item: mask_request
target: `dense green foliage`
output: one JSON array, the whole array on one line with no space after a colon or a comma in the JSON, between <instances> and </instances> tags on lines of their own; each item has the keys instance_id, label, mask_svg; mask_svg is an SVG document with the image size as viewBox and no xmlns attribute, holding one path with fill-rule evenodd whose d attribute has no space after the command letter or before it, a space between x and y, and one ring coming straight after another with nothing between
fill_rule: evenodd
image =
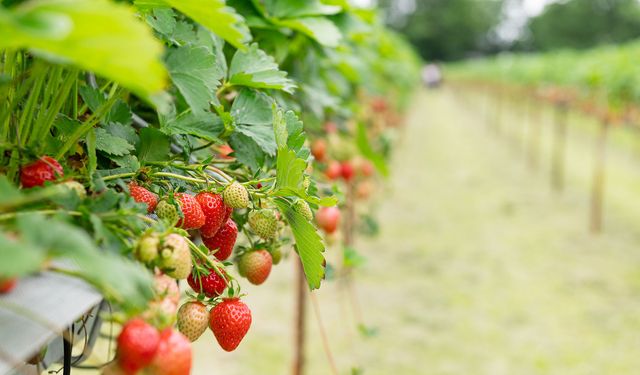
<instances>
[{"instance_id":1,"label":"dense green foliage","mask_svg":"<svg viewBox=\"0 0 640 375\"><path fill-rule=\"evenodd\" d=\"M530 20L528 24L529 35L525 35L527 48L535 50L549 50L563 48L587 48L604 44L625 42L640 36L640 3L635 0L574 0L566 2L552 3L545 8L544 12Z\"/></svg>"},{"instance_id":2,"label":"dense green foliage","mask_svg":"<svg viewBox=\"0 0 640 375\"><path fill-rule=\"evenodd\" d=\"M567 89L578 95L600 101L604 104L616 106L630 104L637 105L640 101L640 68L635 60L640 52L640 42L619 46L609 46L582 51L574 51L568 50L537 54L505 54L494 58L482 59L451 65L448 70L450 77L460 79L502 83L538 88L553 87Z\"/></svg>"},{"instance_id":3,"label":"dense green foliage","mask_svg":"<svg viewBox=\"0 0 640 375\"><path fill-rule=\"evenodd\" d=\"M402 9L397 9L399 3L392 0L383 0L380 5L386 8L392 26L404 33L424 58L428 60L456 60L467 56L471 54L491 50L490 31L499 23L501 14L502 0L477 1L473 0L431 0L415 1L415 11L407 14L403 13Z\"/></svg>"},{"instance_id":4,"label":"dense green foliage","mask_svg":"<svg viewBox=\"0 0 640 375\"><path fill-rule=\"evenodd\" d=\"M314 207L337 204L331 184L320 184L320 174L310 176L311 157L306 136L321 137L323 124L330 120L340 125L341 136L356 148L355 136L344 123L365 121L371 96L386 95L390 106L397 108L416 82L418 61L408 44L382 24L375 10L353 8L345 1L153 0L137 0L130 3L102 0L57 0L49 1L6 1L0 8L0 167L0 224L0 278L22 276L49 266L48 259L74 259L73 269L64 271L86 278L122 307L140 311L150 297L150 273L130 258L140 234L151 231L187 233L146 215L146 207L130 199L126 185L133 180L172 202L174 192L220 191L232 181L241 181L251 196L252 208L269 207L280 210L288 232L263 244L245 232L242 246L276 248L292 242L300 256L310 287L317 288L324 274L323 257L324 246L314 224L291 209L294 201L302 198ZM79 197L51 182L40 188L18 189L21 167L44 155L54 156L63 166L65 179L79 181L89 197ZM203 245L189 243L197 262L216 262L202 258ZM240 210L233 217L242 233L248 210ZM45 231L43 221L59 230ZM221 149L231 146L231 159ZM376 143L374 157L383 153Z\"/></svg>"}]
</instances>

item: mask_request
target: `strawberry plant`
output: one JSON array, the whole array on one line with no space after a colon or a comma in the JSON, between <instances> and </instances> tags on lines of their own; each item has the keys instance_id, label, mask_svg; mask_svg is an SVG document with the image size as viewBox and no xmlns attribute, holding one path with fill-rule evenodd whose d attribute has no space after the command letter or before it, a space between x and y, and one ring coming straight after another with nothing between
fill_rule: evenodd
<instances>
[{"instance_id":1,"label":"strawberry plant","mask_svg":"<svg viewBox=\"0 0 640 375\"><path fill-rule=\"evenodd\" d=\"M315 222L328 233L337 232L341 206L356 197L342 192L369 183L378 175L385 176L392 135L417 76L418 60L402 38L386 29L374 9L356 8L345 1L155 0L112 1L104 0L0 1L0 268L3 291L17 279L48 270L82 278L99 290L118 310L113 318L126 323L118 341L118 362L108 368L113 371L188 374L192 355L188 343L201 335L206 317L222 349L234 351L250 328L251 314L231 265L237 262L242 275L254 284L262 284L283 257L299 257L309 288L318 288L325 276L324 242ZM193 290L180 310L174 280L185 280ZM143 331L149 342L138 343L129 331Z\"/></svg>"}]
</instances>

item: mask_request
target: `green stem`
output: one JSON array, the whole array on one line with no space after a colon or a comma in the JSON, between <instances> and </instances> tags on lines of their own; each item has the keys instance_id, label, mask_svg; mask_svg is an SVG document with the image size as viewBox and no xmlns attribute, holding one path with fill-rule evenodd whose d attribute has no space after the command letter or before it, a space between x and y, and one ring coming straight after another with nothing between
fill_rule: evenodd
<instances>
[{"instance_id":1,"label":"green stem","mask_svg":"<svg viewBox=\"0 0 640 375\"><path fill-rule=\"evenodd\" d=\"M132 177L136 175L136 173L134 172L126 172L128 173L123 173L111 175L103 177L102 178L103 181L108 181L117 179L122 178Z\"/></svg>"},{"instance_id":2,"label":"green stem","mask_svg":"<svg viewBox=\"0 0 640 375\"><path fill-rule=\"evenodd\" d=\"M151 174L153 176L161 177L165 177L179 179L190 182L203 184L207 184L209 181L202 179L195 178L181 175L167 172L156 172Z\"/></svg>"},{"instance_id":3,"label":"green stem","mask_svg":"<svg viewBox=\"0 0 640 375\"><path fill-rule=\"evenodd\" d=\"M208 165L206 168L207 169L218 174L219 175L229 182L233 181L233 178L232 178L227 174L218 168Z\"/></svg>"},{"instance_id":4,"label":"green stem","mask_svg":"<svg viewBox=\"0 0 640 375\"><path fill-rule=\"evenodd\" d=\"M211 141L203 145L192 149L192 151L199 151L208 148L214 144L216 142Z\"/></svg>"},{"instance_id":5,"label":"green stem","mask_svg":"<svg viewBox=\"0 0 640 375\"><path fill-rule=\"evenodd\" d=\"M30 194L22 196L9 202L4 204L0 204L0 212L5 211L22 206L28 204L48 199L61 193L61 189L59 185L54 185Z\"/></svg>"},{"instance_id":6,"label":"green stem","mask_svg":"<svg viewBox=\"0 0 640 375\"><path fill-rule=\"evenodd\" d=\"M233 86L232 84L228 82L224 82L222 86L216 91L216 97L218 97L218 98L225 92Z\"/></svg>"},{"instance_id":7,"label":"green stem","mask_svg":"<svg viewBox=\"0 0 640 375\"><path fill-rule=\"evenodd\" d=\"M56 159L62 158L71 147L78 142L80 138L93 128L114 104L119 97L117 94L117 84L114 83L108 100L99 107L97 111L93 113L89 119L83 124L75 129L75 130L56 155Z\"/></svg>"},{"instance_id":8,"label":"green stem","mask_svg":"<svg viewBox=\"0 0 640 375\"><path fill-rule=\"evenodd\" d=\"M61 83L58 83L59 78L56 74L56 80L50 80L48 86L52 87L55 89L45 91L45 97L49 96L49 99L53 98L52 105L45 107L47 111L41 111L44 115L39 115L36 122L38 130L30 143L33 143L39 145L43 144L46 136L49 132L58 114L68 98L74 86L74 84L77 80L78 71L74 69L67 72L67 76L63 78ZM77 102L76 97L73 97L74 102ZM62 76L63 72L62 70L59 75Z\"/></svg>"},{"instance_id":9,"label":"green stem","mask_svg":"<svg viewBox=\"0 0 640 375\"><path fill-rule=\"evenodd\" d=\"M241 184L245 186L249 186L254 185L258 183L274 181L277 178L275 177L268 177L270 178L266 178L255 180L253 180L242 183Z\"/></svg>"},{"instance_id":10,"label":"green stem","mask_svg":"<svg viewBox=\"0 0 640 375\"><path fill-rule=\"evenodd\" d=\"M207 265L209 269L213 269L216 273L226 281L228 286L233 278L227 274L223 274L220 270L219 262L215 262L197 246L189 239L187 237L186 239L193 254Z\"/></svg>"},{"instance_id":11,"label":"green stem","mask_svg":"<svg viewBox=\"0 0 640 375\"><path fill-rule=\"evenodd\" d=\"M43 85L47 76L47 71L45 67L39 64L33 70L33 75L35 78L35 82L31 88L18 123L17 136L18 143L22 146L27 145L27 140L33 124L33 119L38 108L38 104Z\"/></svg>"}]
</instances>

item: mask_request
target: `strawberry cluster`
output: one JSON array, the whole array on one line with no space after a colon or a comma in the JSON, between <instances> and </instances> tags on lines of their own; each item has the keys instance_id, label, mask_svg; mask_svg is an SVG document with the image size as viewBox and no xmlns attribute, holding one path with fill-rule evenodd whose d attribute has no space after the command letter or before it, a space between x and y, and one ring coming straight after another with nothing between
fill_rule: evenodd
<instances>
[{"instance_id":1,"label":"strawberry cluster","mask_svg":"<svg viewBox=\"0 0 640 375\"><path fill-rule=\"evenodd\" d=\"M231 258L238 236L238 226L232 217L234 209L248 209L248 226L258 238L267 241L275 241L280 216L276 209L268 208L249 209L251 201L249 193L243 185L237 182L229 183L220 193L213 191L201 191L194 195L184 192L167 194L162 197L135 182L128 184L131 198L139 203L145 204L148 213L154 213L160 221L170 228L167 233L149 232L139 238L134 254L137 259L159 272L155 280L176 279L185 279L195 294L178 309L177 302L167 297L173 294L158 286L155 294L161 296L143 317L161 328L176 321L178 331L191 342L197 340L209 326L222 349L232 351L238 346L248 331L251 323L251 311L238 297L239 291L223 262ZM255 285L263 284L269 276L274 260L279 261L281 254L278 246L269 246L269 251L261 247L242 249L236 256L239 274ZM120 354L120 366L127 371L129 367L136 371L152 363L141 360L129 361L126 354ZM203 253L185 233L198 236L207 251ZM306 217L312 218L311 210L306 202L296 204ZM131 345L124 334L118 345L124 345L123 353L131 350ZM134 362L136 366L128 366L129 362Z\"/></svg>"}]
</instances>

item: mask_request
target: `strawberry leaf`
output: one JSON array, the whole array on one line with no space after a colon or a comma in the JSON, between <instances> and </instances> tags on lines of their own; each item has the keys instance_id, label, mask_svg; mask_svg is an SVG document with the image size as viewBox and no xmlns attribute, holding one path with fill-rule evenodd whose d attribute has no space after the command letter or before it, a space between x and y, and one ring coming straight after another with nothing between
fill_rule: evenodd
<instances>
[{"instance_id":1,"label":"strawberry leaf","mask_svg":"<svg viewBox=\"0 0 640 375\"><path fill-rule=\"evenodd\" d=\"M213 141L217 140L219 135L223 129L222 121L219 116L209 112L206 112L196 115L192 113L185 113L169 120L161 126L161 130L168 135L181 135L186 134L195 136L209 141Z\"/></svg>"},{"instance_id":2,"label":"strawberry leaf","mask_svg":"<svg viewBox=\"0 0 640 375\"><path fill-rule=\"evenodd\" d=\"M140 162L149 161L166 161L170 156L170 141L169 137L158 130L153 128L144 128L140 130L140 144L138 150L138 158Z\"/></svg>"},{"instance_id":3,"label":"strawberry leaf","mask_svg":"<svg viewBox=\"0 0 640 375\"><path fill-rule=\"evenodd\" d=\"M365 126L363 123L359 123L358 125L356 137L356 142L361 154L371 161L381 174L387 177L389 173L387 165L383 156L376 152L372 147L367 136Z\"/></svg>"},{"instance_id":4,"label":"strawberry leaf","mask_svg":"<svg viewBox=\"0 0 640 375\"><path fill-rule=\"evenodd\" d=\"M3 277L12 277L26 275L30 273L38 271L42 267L46 254L42 248L25 243L12 239L4 233L0 232L0 274Z\"/></svg>"},{"instance_id":5,"label":"strawberry leaf","mask_svg":"<svg viewBox=\"0 0 640 375\"><path fill-rule=\"evenodd\" d=\"M289 28L300 32L308 36L324 46L331 47L337 47L342 39L342 35L334 23L325 17L304 17L300 18L279 20L275 21L277 25Z\"/></svg>"},{"instance_id":6,"label":"strawberry leaf","mask_svg":"<svg viewBox=\"0 0 640 375\"><path fill-rule=\"evenodd\" d=\"M203 46L184 46L182 47L170 49L166 58L166 63L172 80L174 84L178 89L195 114L200 114L206 111L210 106L212 102L216 102L215 92L224 73L221 67L216 64L216 58L208 49Z\"/></svg>"},{"instance_id":7,"label":"strawberry leaf","mask_svg":"<svg viewBox=\"0 0 640 375\"><path fill-rule=\"evenodd\" d=\"M322 254L325 248L320 236L317 232L317 229L302 215L294 210L288 202L283 199L276 199L275 203L289 225L295 240L296 244L295 248L301 260L308 284L311 289L315 289L319 288L324 274L324 269L322 265L324 258Z\"/></svg>"},{"instance_id":8,"label":"strawberry leaf","mask_svg":"<svg viewBox=\"0 0 640 375\"><path fill-rule=\"evenodd\" d=\"M276 169L276 181L275 185L276 189L273 194L276 196L297 196L313 204L325 206L334 206L338 200L334 197L329 197L319 198L308 194L303 185L304 173L307 166L306 160L297 156L295 151L289 147L289 137L288 128L297 129L299 125L299 121L293 112L289 111L285 114L279 109L274 109L274 131L278 148L277 150ZM294 139L300 136L300 134L294 134Z\"/></svg>"},{"instance_id":9,"label":"strawberry leaf","mask_svg":"<svg viewBox=\"0 0 640 375\"><path fill-rule=\"evenodd\" d=\"M296 86L294 82L287 78L287 72L279 70L278 66L274 59L263 51L254 42L247 51L238 50L234 55L229 67L229 83L233 85L257 88L278 89L292 94Z\"/></svg>"},{"instance_id":10,"label":"strawberry leaf","mask_svg":"<svg viewBox=\"0 0 640 375\"><path fill-rule=\"evenodd\" d=\"M113 155L118 156L122 156L129 153L130 151L134 150L134 146L126 141L125 139L115 136L109 133L103 128L96 128L95 131L96 149L107 153Z\"/></svg>"},{"instance_id":11,"label":"strawberry leaf","mask_svg":"<svg viewBox=\"0 0 640 375\"><path fill-rule=\"evenodd\" d=\"M320 15L330 15L339 13L342 9L340 6L326 5L319 0L308 0L304 1L294 0L265 0L264 3L265 4L264 8L269 15L270 16L280 18L289 18L309 16Z\"/></svg>"},{"instance_id":12,"label":"strawberry leaf","mask_svg":"<svg viewBox=\"0 0 640 375\"><path fill-rule=\"evenodd\" d=\"M53 1L33 1L8 9L0 6L0 28L3 32L3 36L0 40L0 49L28 48L34 53L57 62L63 60L116 81L144 98L149 98L163 89L166 82L166 71L160 60L163 48L160 42L154 38L150 29L137 19L132 9L124 5L105 0L57 0Z\"/></svg>"},{"instance_id":13,"label":"strawberry leaf","mask_svg":"<svg viewBox=\"0 0 640 375\"><path fill-rule=\"evenodd\" d=\"M276 152L276 146L274 134L272 126L273 116L273 108L274 100L267 95L258 91L249 89L242 89L233 103L231 109L231 113L235 120L236 126L235 131L241 133L250 138L258 145L263 152L270 156L274 156Z\"/></svg>"},{"instance_id":14,"label":"strawberry leaf","mask_svg":"<svg viewBox=\"0 0 640 375\"><path fill-rule=\"evenodd\" d=\"M64 260L63 267L78 277L88 282L101 291L106 298L121 305L126 309L131 311L143 309L152 295L152 279L150 273L141 266L117 254L100 251L95 244L93 239L83 230L68 223L62 218L52 217L46 217L36 214L24 214L17 219L17 226L20 236L20 251L30 252L29 258L24 257L21 271L26 271L33 268L39 259L44 255L49 258ZM11 249L16 247L7 241L6 236L0 236L0 246L4 249L0 252L0 263L13 265L13 261L3 262L1 257L13 253ZM3 241L11 245L6 251L2 245Z\"/></svg>"},{"instance_id":15,"label":"strawberry leaf","mask_svg":"<svg viewBox=\"0 0 640 375\"><path fill-rule=\"evenodd\" d=\"M258 170L263 164L265 160L265 153L257 143L250 137L241 132L237 132L232 134L229 140L229 145L233 148L235 157L239 162L248 166L253 171Z\"/></svg>"},{"instance_id":16,"label":"strawberry leaf","mask_svg":"<svg viewBox=\"0 0 640 375\"><path fill-rule=\"evenodd\" d=\"M249 29L246 25L243 17L236 13L234 8L226 6L224 0L138 0L135 5L143 6L147 3L164 3L173 7L216 34L238 49L246 49L245 43L251 41L251 35Z\"/></svg>"}]
</instances>

